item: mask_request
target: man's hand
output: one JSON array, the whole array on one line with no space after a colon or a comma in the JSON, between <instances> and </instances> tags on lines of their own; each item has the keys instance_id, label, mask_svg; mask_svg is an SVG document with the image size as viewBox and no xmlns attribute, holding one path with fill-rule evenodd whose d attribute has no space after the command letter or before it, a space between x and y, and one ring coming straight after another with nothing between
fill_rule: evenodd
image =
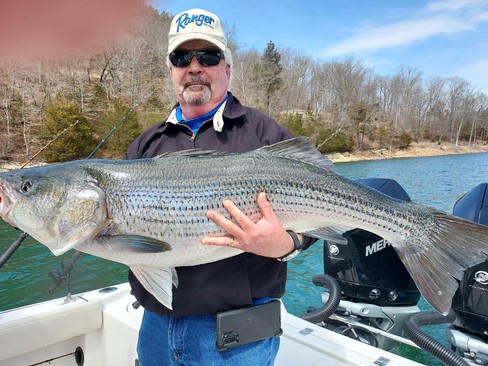
<instances>
[{"instance_id":1,"label":"man's hand","mask_svg":"<svg viewBox=\"0 0 488 366\"><path fill-rule=\"evenodd\" d=\"M224 206L235 221L235 222L228 219L221 214L214 210L207 211L206 215L224 230L229 235L225 236L208 236L203 239L201 243L205 245L231 246L244 251L253 253L262 256L274 258L279 258L293 251L294 247L293 240L284 228L275 213L266 197L265 193L260 193L257 199L257 203L262 216L260 220L256 223L252 221L241 211L237 207L232 201L228 200L223 201ZM303 240L302 236L298 234L300 240Z\"/></svg>"}]
</instances>

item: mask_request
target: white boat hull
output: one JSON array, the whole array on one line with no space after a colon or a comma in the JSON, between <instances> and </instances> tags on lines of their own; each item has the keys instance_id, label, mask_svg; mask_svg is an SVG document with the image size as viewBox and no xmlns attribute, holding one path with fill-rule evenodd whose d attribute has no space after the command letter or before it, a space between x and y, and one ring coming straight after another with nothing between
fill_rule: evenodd
<instances>
[{"instance_id":1,"label":"white boat hull","mask_svg":"<svg viewBox=\"0 0 488 366\"><path fill-rule=\"evenodd\" d=\"M137 336L143 312L142 308L134 308L135 298L130 295L129 284L116 285L114 291L96 290L75 296L72 302L58 299L0 313L0 365L10 366L47 365L61 366L82 364L92 366L134 366L137 358L136 350ZM399 365L412 366L420 364L388 352L368 345L317 326L288 313L283 306L282 311L282 327L284 332L281 338L281 346L275 365L280 366L301 366L324 365L330 366L357 365L377 365L390 366ZM83 358L78 350L83 350Z\"/></svg>"}]
</instances>

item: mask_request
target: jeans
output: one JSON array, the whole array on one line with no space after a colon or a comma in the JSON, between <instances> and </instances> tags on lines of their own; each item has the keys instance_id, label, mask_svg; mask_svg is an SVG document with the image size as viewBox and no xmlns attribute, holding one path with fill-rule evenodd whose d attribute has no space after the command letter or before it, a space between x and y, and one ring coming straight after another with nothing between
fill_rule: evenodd
<instances>
[{"instance_id":1,"label":"jeans","mask_svg":"<svg viewBox=\"0 0 488 366\"><path fill-rule=\"evenodd\" d=\"M145 310L139 336L137 349L140 366L169 366L173 365L198 366L217 366L221 365L244 366L258 366L273 365L279 346L279 338L275 337L231 348L221 352L216 349L216 322L214 316L191 316L176 318L156 314Z\"/></svg>"}]
</instances>

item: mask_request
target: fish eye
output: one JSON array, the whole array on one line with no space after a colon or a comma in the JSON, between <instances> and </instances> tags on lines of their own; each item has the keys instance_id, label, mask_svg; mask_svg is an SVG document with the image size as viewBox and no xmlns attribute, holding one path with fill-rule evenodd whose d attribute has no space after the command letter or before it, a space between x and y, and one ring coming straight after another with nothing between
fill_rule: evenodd
<instances>
[{"instance_id":1,"label":"fish eye","mask_svg":"<svg viewBox=\"0 0 488 366\"><path fill-rule=\"evenodd\" d=\"M21 187L20 187L22 192L25 193L29 192L30 188L31 190L32 184L30 181L26 181L22 183Z\"/></svg>"}]
</instances>

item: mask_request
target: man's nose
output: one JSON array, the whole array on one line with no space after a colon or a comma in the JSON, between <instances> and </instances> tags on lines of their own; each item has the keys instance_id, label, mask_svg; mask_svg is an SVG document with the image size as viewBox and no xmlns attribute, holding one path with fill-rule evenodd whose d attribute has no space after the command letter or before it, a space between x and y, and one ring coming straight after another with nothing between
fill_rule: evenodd
<instances>
[{"instance_id":1,"label":"man's nose","mask_svg":"<svg viewBox=\"0 0 488 366\"><path fill-rule=\"evenodd\" d=\"M202 71L203 66L199 64L197 57L194 55L192 55L192 57L189 67L188 65L189 71L193 72L197 72Z\"/></svg>"}]
</instances>

